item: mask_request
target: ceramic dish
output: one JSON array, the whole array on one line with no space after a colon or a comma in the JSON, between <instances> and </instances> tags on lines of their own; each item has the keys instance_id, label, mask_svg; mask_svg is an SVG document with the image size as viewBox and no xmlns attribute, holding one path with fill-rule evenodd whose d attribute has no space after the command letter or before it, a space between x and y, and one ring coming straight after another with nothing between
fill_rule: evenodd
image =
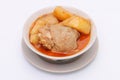
<instances>
[{"instance_id":1,"label":"ceramic dish","mask_svg":"<svg viewBox=\"0 0 120 80\"><path fill-rule=\"evenodd\" d=\"M22 43L23 54L28 62L34 66L35 67L41 70L43 70L48 72L57 73L65 73L75 71L81 69L86 66L93 61L96 56L98 49L98 40L96 40L94 44L90 49L80 56L77 60L70 63L64 64L52 64L47 62L40 58L40 56L36 54L28 48L26 44L25 44L23 40Z\"/></svg>"},{"instance_id":2,"label":"ceramic dish","mask_svg":"<svg viewBox=\"0 0 120 80\"><path fill-rule=\"evenodd\" d=\"M33 47L29 41L29 32L31 24L40 16L44 14L52 12L55 7L50 7L42 9L33 14L28 19L25 23L23 31L23 38L25 42L25 43L30 49L31 50L36 54L40 55L41 57L48 61L55 63L65 63L73 61L82 54L86 52L94 43L96 39L96 28L93 22L89 16L85 13L82 11L72 7L64 7L63 5L64 8L70 12L75 14L78 15L79 15L85 18L90 20L91 22L91 26L92 24L91 29L91 36L89 37L91 37L89 42L87 46L81 51L73 55L64 57L55 57L46 55L40 52Z\"/></svg>"}]
</instances>

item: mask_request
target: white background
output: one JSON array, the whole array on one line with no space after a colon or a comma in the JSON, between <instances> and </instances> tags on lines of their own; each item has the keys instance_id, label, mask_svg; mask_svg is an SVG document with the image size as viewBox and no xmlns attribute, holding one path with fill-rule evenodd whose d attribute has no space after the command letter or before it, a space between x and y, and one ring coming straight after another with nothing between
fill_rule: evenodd
<instances>
[{"instance_id":1,"label":"white background","mask_svg":"<svg viewBox=\"0 0 120 80\"><path fill-rule=\"evenodd\" d=\"M120 1L118 0L0 0L0 80L120 80ZM21 44L22 34L23 25L26 20L31 14L40 9L48 6L52 6L53 5L66 5L75 7L84 11L91 16L97 27L98 38L99 42L99 50L96 58L90 65L83 69L72 73L62 74L54 74L45 72L37 69L30 65L24 58L22 52Z\"/></svg>"}]
</instances>

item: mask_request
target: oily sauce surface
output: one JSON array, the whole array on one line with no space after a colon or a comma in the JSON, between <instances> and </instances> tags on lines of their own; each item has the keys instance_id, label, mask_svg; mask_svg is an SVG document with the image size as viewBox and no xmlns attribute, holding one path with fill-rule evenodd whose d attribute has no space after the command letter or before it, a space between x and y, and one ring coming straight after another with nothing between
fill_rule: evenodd
<instances>
[{"instance_id":1,"label":"oily sauce surface","mask_svg":"<svg viewBox=\"0 0 120 80\"><path fill-rule=\"evenodd\" d=\"M89 42L90 38L90 34L86 35L85 34L81 34L80 37L77 42L78 46L77 48L68 52L59 53L57 52L52 52L49 50L47 50L40 45L41 44L35 45L33 45L36 49L44 54L51 56L58 57L62 57L69 56L75 54L85 48Z\"/></svg>"}]
</instances>

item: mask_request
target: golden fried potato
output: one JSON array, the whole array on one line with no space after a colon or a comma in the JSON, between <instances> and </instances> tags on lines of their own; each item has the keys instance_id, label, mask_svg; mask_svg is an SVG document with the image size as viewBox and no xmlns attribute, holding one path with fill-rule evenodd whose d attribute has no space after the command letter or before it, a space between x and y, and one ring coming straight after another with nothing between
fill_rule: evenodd
<instances>
[{"instance_id":1,"label":"golden fried potato","mask_svg":"<svg viewBox=\"0 0 120 80\"><path fill-rule=\"evenodd\" d=\"M80 32L85 34L89 34L91 27L90 21L86 19L82 18L84 17L73 16L63 21L62 24L66 26L71 27L78 30Z\"/></svg>"},{"instance_id":2,"label":"golden fried potato","mask_svg":"<svg viewBox=\"0 0 120 80\"><path fill-rule=\"evenodd\" d=\"M45 22L41 20L38 19L32 29L30 33L30 34L34 34L38 33L39 28L45 26Z\"/></svg>"},{"instance_id":3,"label":"golden fried potato","mask_svg":"<svg viewBox=\"0 0 120 80\"><path fill-rule=\"evenodd\" d=\"M55 17L57 17L58 20L62 21L72 16L72 14L63 8L59 6L58 6L54 9L53 13Z\"/></svg>"},{"instance_id":4,"label":"golden fried potato","mask_svg":"<svg viewBox=\"0 0 120 80\"><path fill-rule=\"evenodd\" d=\"M57 24L58 22L57 18L52 14L48 14L41 16L39 19L43 21L47 24L50 25Z\"/></svg>"},{"instance_id":5,"label":"golden fried potato","mask_svg":"<svg viewBox=\"0 0 120 80\"><path fill-rule=\"evenodd\" d=\"M30 42L34 44L36 44L40 41L39 40L38 34L34 34L30 35Z\"/></svg>"}]
</instances>

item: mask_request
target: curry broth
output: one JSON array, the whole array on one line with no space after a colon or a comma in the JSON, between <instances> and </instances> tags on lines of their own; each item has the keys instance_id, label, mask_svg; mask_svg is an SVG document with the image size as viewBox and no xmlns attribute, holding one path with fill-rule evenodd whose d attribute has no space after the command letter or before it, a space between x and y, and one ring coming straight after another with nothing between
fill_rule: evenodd
<instances>
[{"instance_id":1,"label":"curry broth","mask_svg":"<svg viewBox=\"0 0 120 80\"><path fill-rule=\"evenodd\" d=\"M86 35L84 34L80 34L80 37L77 41L77 45L79 46L75 49L67 52L53 52L49 50L46 49L39 44L33 45L35 44L30 43L35 47L35 49L44 54L49 56L60 57L64 57L68 56L73 55L80 51L86 47L90 40L90 33ZM34 21L30 29L29 33L29 37L30 37L30 33L32 29L36 23L36 22L40 17L36 20L35 19L35 23Z\"/></svg>"},{"instance_id":2,"label":"curry broth","mask_svg":"<svg viewBox=\"0 0 120 80\"><path fill-rule=\"evenodd\" d=\"M81 34L81 35L77 42L78 46L76 49L66 52L56 53L58 52L51 52L51 51L44 48L39 44L38 45L34 45L32 44L37 50L44 54L51 56L58 57L62 57L69 56L75 54L85 48L89 42L90 38L90 34L88 35Z\"/></svg>"}]
</instances>

